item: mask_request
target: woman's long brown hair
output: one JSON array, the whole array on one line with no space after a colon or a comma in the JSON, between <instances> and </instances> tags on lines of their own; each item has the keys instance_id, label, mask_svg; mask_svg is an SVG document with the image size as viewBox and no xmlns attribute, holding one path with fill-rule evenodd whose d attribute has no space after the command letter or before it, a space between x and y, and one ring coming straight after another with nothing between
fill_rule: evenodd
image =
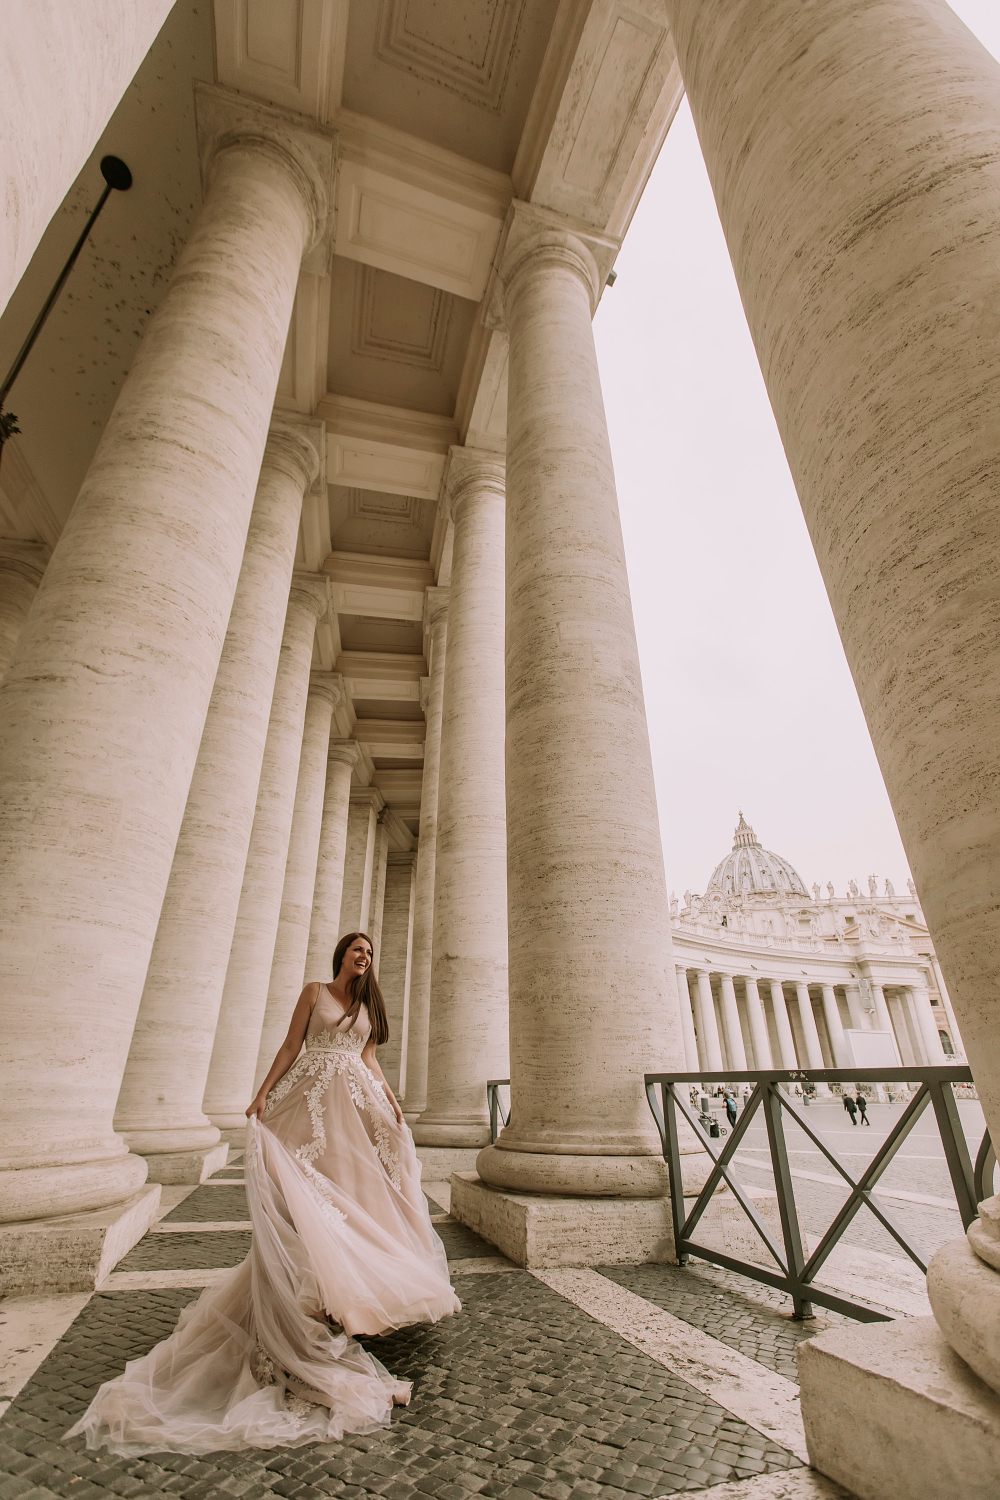
<instances>
[{"instance_id":1,"label":"woman's long brown hair","mask_svg":"<svg viewBox=\"0 0 1000 1500\"><path fill-rule=\"evenodd\" d=\"M371 1024L371 1038L377 1046L384 1045L389 1039L389 1029L384 999L371 963L363 974L351 980L348 989L353 1001L348 1012L352 1025L360 1010L361 1004L366 1004ZM374 950L371 938L364 932L352 932L341 937L335 949L333 957L333 979L337 978L347 951L359 937L367 942L373 954Z\"/></svg>"}]
</instances>

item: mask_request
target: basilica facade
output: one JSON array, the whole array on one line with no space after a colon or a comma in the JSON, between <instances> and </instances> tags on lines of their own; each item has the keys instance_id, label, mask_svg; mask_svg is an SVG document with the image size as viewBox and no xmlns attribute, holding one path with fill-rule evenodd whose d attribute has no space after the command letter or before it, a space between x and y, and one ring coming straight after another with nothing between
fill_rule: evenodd
<instances>
[{"instance_id":1,"label":"basilica facade","mask_svg":"<svg viewBox=\"0 0 1000 1500\"><path fill-rule=\"evenodd\" d=\"M685 890L683 907L671 896L672 932L687 1063L690 1070L899 1066L934 1066L965 1055L951 1002L912 880L905 895L897 895L891 881L868 876L864 895L855 879L841 896L815 882L810 889L787 860L763 848L741 812L731 853L716 867L702 896Z\"/></svg>"}]
</instances>

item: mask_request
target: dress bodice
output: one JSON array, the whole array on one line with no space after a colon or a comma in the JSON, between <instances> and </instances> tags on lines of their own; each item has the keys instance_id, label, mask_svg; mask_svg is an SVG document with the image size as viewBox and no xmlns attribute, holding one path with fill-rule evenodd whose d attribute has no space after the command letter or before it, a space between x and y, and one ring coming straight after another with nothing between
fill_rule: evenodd
<instances>
[{"instance_id":1,"label":"dress bodice","mask_svg":"<svg viewBox=\"0 0 1000 1500\"><path fill-rule=\"evenodd\" d=\"M344 1013L326 985L324 984L311 1014L305 1040L306 1051L327 1050L337 1050L361 1054L371 1034L371 1025L366 1006L362 1004L357 1016L349 1027L344 1027Z\"/></svg>"}]
</instances>

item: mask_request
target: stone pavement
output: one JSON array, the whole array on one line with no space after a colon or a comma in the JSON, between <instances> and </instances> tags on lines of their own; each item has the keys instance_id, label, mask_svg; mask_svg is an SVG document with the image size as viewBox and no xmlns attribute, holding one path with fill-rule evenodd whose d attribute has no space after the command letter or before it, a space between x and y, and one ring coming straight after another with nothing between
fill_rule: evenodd
<instances>
[{"instance_id":1,"label":"stone pavement","mask_svg":"<svg viewBox=\"0 0 1000 1500\"><path fill-rule=\"evenodd\" d=\"M794 1324L780 1295L710 1267L643 1266L531 1274L502 1261L493 1248L446 1215L447 1187L436 1185L429 1205L449 1258L464 1311L438 1326L411 1328L367 1343L393 1372L414 1382L413 1400L382 1433L299 1449L215 1454L203 1459L164 1454L125 1461L59 1442L99 1385L168 1334L205 1279L242 1260L249 1242L245 1193L231 1164L223 1176L188 1192L118 1266L103 1290L56 1299L12 1299L0 1305L0 1353L4 1353L4 1314L13 1332L29 1314L54 1330L34 1362L22 1352L8 1371L10 1405L0 1420L0 1500L102 1500L106 1497L231 1496L235 1499L386 1496L388 1500L532 1500L631 1500L711 1489L717 1500L813 1500L843 1493L806 1469L795 1387L794 1346L821 1324Z\"/></svg>"}]
</instances>

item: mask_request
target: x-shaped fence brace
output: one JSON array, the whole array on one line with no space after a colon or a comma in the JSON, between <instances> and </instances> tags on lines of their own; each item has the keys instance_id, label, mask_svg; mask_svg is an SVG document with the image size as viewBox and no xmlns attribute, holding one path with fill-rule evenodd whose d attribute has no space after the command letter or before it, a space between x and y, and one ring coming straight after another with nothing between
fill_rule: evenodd
<instances>
[{"instance_id":1,"label":"x-shaped fence brace","mask_svg":"<svg viewBox=\"0 0 1000 1500\"><path fill-rule=\"evenodd\" d=\"M791 1294L795 1317L810 1317L812 1302L862 1321L890 1320L890 1313L872 1304L814 1284L813 1280L862 1206L867 1207L923 1273L929 1260L873 1190L927 1106L932 1103L963 1226L967 1228L977 1218L977 1203L990 1194L994 1155L988 1133L983 1137L974 1171L951 1084L972 1082L968 1067L785 1071L700 1074L646 1074L646 1097L657 1126L669 1172L675 1252L680 1265L693 1255ZM919 1083L919 1088L861 1176L854 1177L780 1085L797 1083ZM803 1246L784 1131L786 1110L849 1187L850 1193L808 1259ZM728 1187L779 1267L777 1272L696 1242L691 1236L722 1181ZM758 1110L764 1116L783 1238L779 1247L731 1165ZM695 1084L699 1089L747 1082L755 1086L725 1145L718 1149L678 1089ZM678 1109L714 1165L690 1213L686 1215L677 1114Z\"/></svg>"}]
</instances>

